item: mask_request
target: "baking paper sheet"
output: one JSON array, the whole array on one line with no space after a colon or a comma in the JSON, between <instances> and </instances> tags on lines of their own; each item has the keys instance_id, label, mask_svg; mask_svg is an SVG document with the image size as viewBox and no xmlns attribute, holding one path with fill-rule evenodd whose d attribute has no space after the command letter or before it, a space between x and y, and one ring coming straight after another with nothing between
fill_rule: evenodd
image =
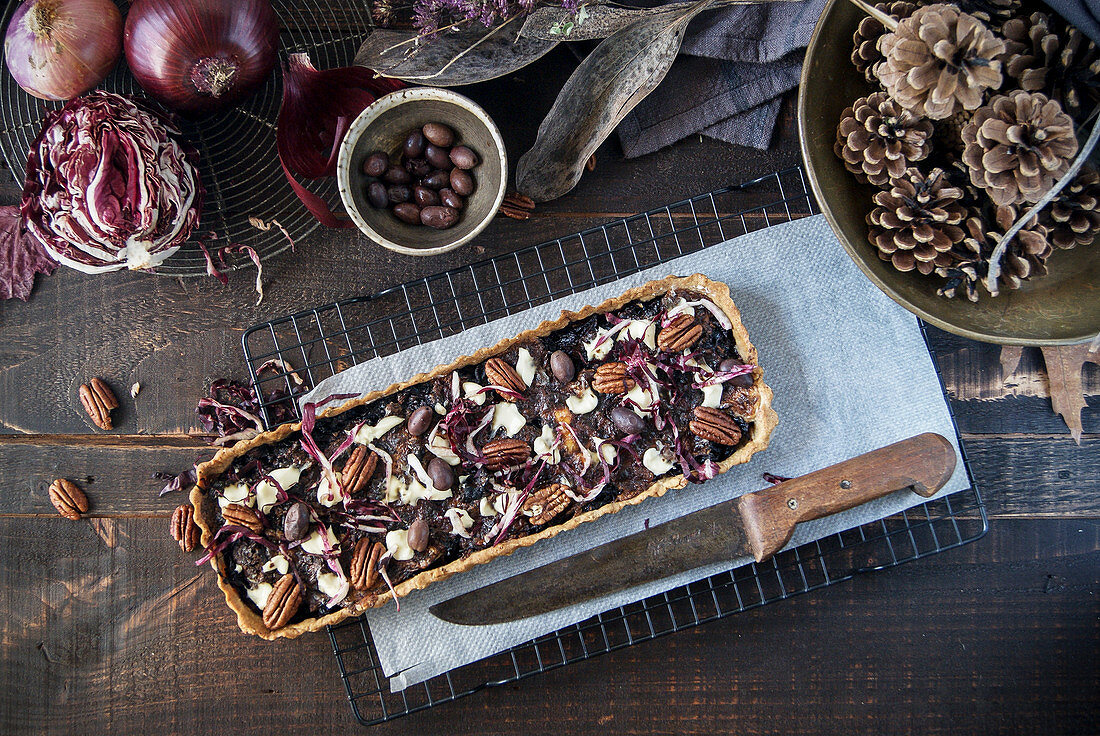
<instances>
[{"instance_id":1,"label":"baking paper sheet","mask_svg":"<svg viewBox=\"0 0 1100 736\"><path fill-rule=\"evenodd\" d=\"M430 605L543 564L566 557L670 519L766 486L761 473L797 476L928 430L957 441L938 379L915 318L872 285L846 254L821 215L757 231L616 281L446 338L357 366L322 382L304 401L336 394L377 390L559 316L561 311L595 304L649 280L698 272L728 284L759 357L765 380L774 391L779 422L768 449L713 480L672 491L445 580L403 598L400 613L392 604L366 614L382 666L396 691L608 610L729 569L732 565L711 566L522 621L492 626L465 627L442 622L427 612ZM835 516L799 526L789 546L796 546L888 516L925 500L905 490ZM961 461L940 495L964 489L969 485Z\"/></svg>"}]
</instances>

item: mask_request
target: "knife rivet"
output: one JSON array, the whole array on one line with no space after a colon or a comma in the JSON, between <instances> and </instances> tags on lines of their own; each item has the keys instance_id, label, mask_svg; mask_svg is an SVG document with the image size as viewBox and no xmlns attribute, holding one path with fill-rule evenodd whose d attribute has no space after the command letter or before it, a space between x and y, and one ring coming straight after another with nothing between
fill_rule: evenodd
<instances>
[{"instance_id":1,"label":"knife rivet","mask_svg":"<svg viewBox=\"0 0 1100 736\"><path fill-rule=\"evenodd\" d=\"M847 480L842 480L840 483L840 487L845 490L850 489L852 485L851 481Z\"/></svg>"},{"instance_id":2,"label":"knife rivet","mask_svg":"<svg viewBox=\"0 0 1100 736\"><path fill-rule=\"evenodd\" d=\"M798 505L798 501L794 498L790 498L787 502L788 507L792 510L797 509Z\"/></svg>"}]
</instances>

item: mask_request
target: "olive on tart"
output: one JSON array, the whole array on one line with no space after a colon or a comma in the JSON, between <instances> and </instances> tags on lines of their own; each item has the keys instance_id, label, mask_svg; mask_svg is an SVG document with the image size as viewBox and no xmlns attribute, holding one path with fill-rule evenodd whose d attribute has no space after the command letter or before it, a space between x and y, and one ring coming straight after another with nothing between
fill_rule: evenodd
<instances>
[{"instance_id":1,"label":"olive on tart","mask_svg":"<svg viewBox=\"0 0 1100 736\"><path fill-rule=\"evenodd\" d=\"M324 626L649 497L714 477L765 448L777 420L753 347L725 285L698 275L652 281L594 307L587 307L387 389L366 394L336 408L306 405L302 423L284 425L221 452L199 467L191 498L203 546L242 630L265 638L292 637Z\"/></svg>"}]
</instances>

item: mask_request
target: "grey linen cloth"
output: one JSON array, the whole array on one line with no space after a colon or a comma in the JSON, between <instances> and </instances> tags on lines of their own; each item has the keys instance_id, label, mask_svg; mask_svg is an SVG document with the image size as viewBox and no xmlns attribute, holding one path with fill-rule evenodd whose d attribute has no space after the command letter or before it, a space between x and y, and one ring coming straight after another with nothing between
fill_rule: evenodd
<instances>
[{"instance_id":1,"label":"grey linen cloth","mask_svg":"<svg viewBox=\"0 0 1100 736\"><path fill-rule=\"evenodd\" d=\"M734 144L767 149L784 94L798 85L804 50L826 0L802 0L730 7L704 13L694 20L686 32L680 54L663 82L622 121L617 130L627 159L650 153L698 132Z\"/></svg>"},{"instance_id":2,"label":"grey linen cloth","mask_svg":"<svg viewBox=\"0 0 1100 736\"><path fill-rule=\"evenodd\" d=\"M445 363L559 315L562 309L576 309L622 293L625 289L670 274L704 273L728 284L763 365L765 379L774 391L779 424L766 451L715 479L648 500L410 594L402 600L400 610L389 604L366 615L381 663L393 689L399 690L604 611L728 569L734 562L702 568L557 611L506 624L468 628L445 623L427 612L431 604L603 543L763 487L763 471L794 477L925 431L935 431L955 442L954 429L937 375L914 316L890 300L869 281L847 255L821 215L760 230L605 285L355 367L322 381L303 402L338 393L356 393L384 387L428 367ZM790 545L798 545L890 515L924 500L909 491L900 491L844 513L799 526ZM942 494L968 487L961 462Z\"/></svg>"}]
</instances>

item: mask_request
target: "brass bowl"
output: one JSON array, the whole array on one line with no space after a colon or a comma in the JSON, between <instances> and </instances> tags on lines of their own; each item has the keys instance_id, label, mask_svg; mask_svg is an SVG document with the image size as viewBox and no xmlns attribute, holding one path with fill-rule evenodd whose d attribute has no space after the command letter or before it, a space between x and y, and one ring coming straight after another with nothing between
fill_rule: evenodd
<instances>
[{"instance_id":1,"label":"brass bowl","mask_svg":"<svg viewBox=\"0 0 1100 736\"><path fill-rule=\"evenodd\" d=\"M337 166L338 187L343 204L355 224L374 242L398 253L420 256L445 253L470 241L490 223L503 200L507 179L507 157L500 131L484 109L466 97L446 89L419 87L403 89L384 96L368 107L353 121L341 144ZM477 187L465 201L458 223L445 230L403 223L388 209L374 209L366 199L367 176L362 171L363 161L375 150L381 150L396 161L408 132L429 122L443 123L455 131L458 142L475 150L481 162L471 171Z\"/></svg>"},{"instance_id":2,"label":"brass bowl","mask_svg":"<svg viewBox=\"0 0 1100 736\"><path fill-rule=\"evenodd\" d=\"M798 122L802 154L813 192L826 218L845 250L872 282L895 301L929 323L953 333L984 342L1015 345L1065 345L1090 340L1100 329L1100 245L1055 252L1047 261L1048 275L1026 282L1017 290L1004 289L996 299L983 292L978 304L961 297L946 299L935 294L939 280L916 272L902 273L880 259L868 240L866 218L872 207L873 186L858 184L833 152L837 124L845 107L874 89L851 64L852 35L863 13L847 0L829 0L818 22L805 55L798 100Z\"/></svg>"}]
</instances>

